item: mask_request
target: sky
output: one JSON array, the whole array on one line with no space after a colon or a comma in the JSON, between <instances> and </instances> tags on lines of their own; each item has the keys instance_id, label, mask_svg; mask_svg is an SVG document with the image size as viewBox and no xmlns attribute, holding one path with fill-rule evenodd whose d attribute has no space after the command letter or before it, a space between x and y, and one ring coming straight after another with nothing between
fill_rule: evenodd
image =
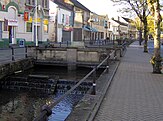
<instances>
[{"instance_id":1,"label":"sky","mask_svg":"<svg viewBox=\"0 0 163 121\"><path fill-rule=\"evenodd\" d=\"M113 6L113 2L110 1L112 0L77 0L86 7L93 12L94 12L100 15L106 15L106 13L109 17L109 18L118 16L118 14L121 14L117 12L118 8L115 6Z\"/></svg>"}]
</instances>

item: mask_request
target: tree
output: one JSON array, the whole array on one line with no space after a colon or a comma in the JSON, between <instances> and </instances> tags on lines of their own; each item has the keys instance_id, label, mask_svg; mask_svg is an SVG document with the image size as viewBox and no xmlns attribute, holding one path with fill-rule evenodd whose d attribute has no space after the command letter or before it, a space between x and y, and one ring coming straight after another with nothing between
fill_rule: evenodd
<instances>
[{"instance_id":1,"label":"tree","mask_svg":"<svg viewBox=\"0 0 163 121\"><path fill-rule=\"evenodd\" d=\"M153 73L161 73L161 63L162 59L160 54L161 52L161 43L160 39L161 29L160 27L162 19L160 12L160 5L159 0L149 0L148 3L149 1L150 10L152 14L154 17L154 54L151 60L151 62L153 66Z\"/></svg>"},{"instance_id":2,"label":"tree","mask_svg":"<svg viewBox=\"0 0 163 121\"><path fill-rule=\"evenodd\" d=\"M123 7L123 10L120 10L124 12L134 11L139 18L143 25L144 32L143 36L145 41L144 44L144 52L148 52L147 46L148 36L147 20L147 16L149 15L148 4L147 5L147 0L112 0L113 2L121 4L126 4L126 3L131 7Z\"/></svg>"},{"instance_id":3,"label":"tree","mask_svg":"<svg viewBox=\"0 0 163 121\"><path fill-rule=\"evenodd\" d=\"M137 17L133 20L132 25L134 25L135 26L139 33L139 45L141 45L142 35L142 29L143 31L142 23L138 17Z\"/></svg>"}]
</instances>

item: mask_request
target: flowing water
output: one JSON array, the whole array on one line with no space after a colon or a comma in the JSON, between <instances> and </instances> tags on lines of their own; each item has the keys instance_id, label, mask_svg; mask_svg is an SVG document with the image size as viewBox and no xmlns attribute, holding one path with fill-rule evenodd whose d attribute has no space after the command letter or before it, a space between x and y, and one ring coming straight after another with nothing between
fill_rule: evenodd
<instances>
[{"instance_id":1,"label":"flowing water","mask_svg":"<svg viewBox=\"0 0 163 121\"><path fill-rule=\"evenodd\" d=\"M52 101L56 100L59 96L63 95L63 93L57 92L55 94L51 95L40 93L34 91L30 91L12 90L1 90L0 93L0 121L32 121L40 112L42 106L51 102ZM29 74L36 74L47 75L51 77L52 78L59 75L59 79L65 80L78 81L84 77L91 69L89 68L80 68L75 71L67 71L67 69L60 67L50 67L40 66L33 69L29 70L25 72L18 74L20 76L25 76ZM73 107L83 96L83 94L72 94L68 96L52 109L52 115L49 117L49 121L64 121L66 118L71 112ZM88 81L92 80L92 78L88 78ZM96 75L99 76L99 75L100 74Z\"/></svg>"}]
</instances>

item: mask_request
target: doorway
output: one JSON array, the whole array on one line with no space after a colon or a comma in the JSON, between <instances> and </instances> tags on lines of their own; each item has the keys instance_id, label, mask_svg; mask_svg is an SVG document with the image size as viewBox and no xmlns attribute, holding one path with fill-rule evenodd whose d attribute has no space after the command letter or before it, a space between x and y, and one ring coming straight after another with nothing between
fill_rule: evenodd
<instances>
[{"instance_id":1,"label":"doorway","mask_svg":"<svg viewBox=\"0 0 163 121\"><path fill-rule=\"evenodd\" d=\"M9 33L9 44L15 44L14 39L15 34L14 31L14 27L12 26L10 26L8 27L9 31L8 29Z\"/></svg>"}]
</instances>

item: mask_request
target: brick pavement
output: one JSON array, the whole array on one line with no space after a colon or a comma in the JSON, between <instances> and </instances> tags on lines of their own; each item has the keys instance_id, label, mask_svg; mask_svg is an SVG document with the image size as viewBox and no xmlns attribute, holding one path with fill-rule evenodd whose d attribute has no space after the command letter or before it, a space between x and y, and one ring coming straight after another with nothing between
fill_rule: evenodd
<instances>
[{"instance_id":1,"label":"brick pavement","mask_svg":"<svg viewBox=\"0 0 163 121\"><path fill-rule=\"evenodd\" d=\"M150 63L149 62L151 55L147 53L143 53L143 47L138 45L138 42L135 42L129 47L125 55L122 59L111 85L105 96L98 112L94 120L95 121L163 121L163 74L153 74L152 71L152 67Z\"/></svg>"}]
</instances>

